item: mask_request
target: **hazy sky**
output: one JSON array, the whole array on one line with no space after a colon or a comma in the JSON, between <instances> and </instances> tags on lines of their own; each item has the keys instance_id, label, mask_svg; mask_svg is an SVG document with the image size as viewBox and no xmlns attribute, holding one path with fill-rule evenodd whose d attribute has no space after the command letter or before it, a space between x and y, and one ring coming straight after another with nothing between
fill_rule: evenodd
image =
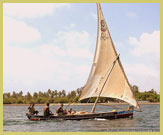
<instances>
[{"instance_id":1,"label":"hazy sky","mask_svg":"<svg viewBox=\"0 0 163 135\"><path fill-rule=\"evenodd\" d=\"M77 4L69 3L59 4L51 3L47 4L43 3L33 4L5 3L3 6L3 22L4 24L3 29L4 35L3 68L3 82L4 92L10 92L14 91L19 92L21 89L25 94L28 90L32 93L35 91L47 91L47 89L56 90L54 89L60 90L64 89L67 91L71 91L83 86L86 82L90 71L95 49L97 29L97 13L96 4L83 4L85 3ZM120 53L120 57L125 71L131 84L139 86L140 91L147 91L153 89L159 92L160 90L160 3L150 3L112 4L101 4L102 10L118 53Z\"/></svg>"}]
</instances>

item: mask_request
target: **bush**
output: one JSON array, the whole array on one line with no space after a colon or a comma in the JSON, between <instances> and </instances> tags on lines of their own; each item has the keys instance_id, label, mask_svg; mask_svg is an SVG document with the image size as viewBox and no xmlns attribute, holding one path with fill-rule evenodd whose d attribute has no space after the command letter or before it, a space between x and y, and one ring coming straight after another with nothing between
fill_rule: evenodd
<instances>
[{"instance_id":1,"label":"bush","mask_svg":"<svg viewBox=\"0 0 163 135\"><path fill-rule=\"evenodd\" d=\"M4 98L3 101L4 104L11 104L11 103L10 99L6 98Z\"/></svg>"}]
</instances>

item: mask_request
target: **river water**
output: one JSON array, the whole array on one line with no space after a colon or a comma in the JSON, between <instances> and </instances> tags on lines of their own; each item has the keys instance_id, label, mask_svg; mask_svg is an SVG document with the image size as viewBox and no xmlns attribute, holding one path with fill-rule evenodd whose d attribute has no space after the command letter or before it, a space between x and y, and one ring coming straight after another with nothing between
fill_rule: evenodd
<instances>
[{"instance_id":1,"label":"river water","mask_svg":"<svg viewBox=\"0 0 163 135\"><path fill-rule=\"evenodd\" d=\"M141 105L142 111L143 112L134 112L134 116L133 119L129 118L112 120L99 119L93 120L82 120L78 121L74 120L74 121L67 120L37 121L29 121L25 115L28 110L27 111L28 106L4 106L3 111L3 126L4 132L6 131L23 132L61 132L59 131L68 132L77 132L75 131L82 132L127 132L159 132L160 130L160 105L156 104L152 104L150 105ZM91 106L78 105L73 105L71 108L72 108L78 111L85 110L89 111L91 110ZM97 106L96 112L107 112L112 110L114 109L108 106ZM43 106L35 106L35 109L38 110L40 115L42 114ZM58 106L50 106L52 112L56 112L55 111ZM125 105L121 105L121 107L126 107ZM66 109L69 109L70 107L69 107Z\"/></svg>"}]
</instances>

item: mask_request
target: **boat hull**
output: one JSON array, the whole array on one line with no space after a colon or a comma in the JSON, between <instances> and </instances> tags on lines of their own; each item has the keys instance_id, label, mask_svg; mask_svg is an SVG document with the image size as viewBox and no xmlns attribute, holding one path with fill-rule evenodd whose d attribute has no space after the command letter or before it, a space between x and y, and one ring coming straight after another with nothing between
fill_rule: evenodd
<instances>
[{"instance_id":1,"label":"boat hull","mask_svg":"<svg viewBox=\"0 0 163 135\"><path fill-rule=\"evenodd\" d=\"M78 120L93 119L112 119L127 118L133 118L133 111L122 111L118 112L113 112L99 113L95 113L79 114L65 115L61 115L59 116L55 115L47 117L46 117L42 115L32 115L26 114L29 120L33 121L48 120L60 120L58 119L65 120Z\"/></svg>"}]
</instances>

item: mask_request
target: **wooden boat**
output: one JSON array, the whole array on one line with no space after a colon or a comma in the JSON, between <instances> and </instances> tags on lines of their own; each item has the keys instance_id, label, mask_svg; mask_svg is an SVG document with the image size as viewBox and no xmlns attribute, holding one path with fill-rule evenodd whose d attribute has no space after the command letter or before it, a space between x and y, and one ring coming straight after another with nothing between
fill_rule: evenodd
<instances>
[{"instance_id":1,"label":"wooden boat","mask_svg":"<svg viewBox=\"0 0 163 135\"><path fill-rule=\"evenodd\" d=\"M32 121L48 120L78 120L93 119L112 119L127 118L133 118L133 111L120 111L118 112L114 112L98 113L94 113L80 114L76 114L64 115L56 116L58 115L54 115L47 117L42 116L44 115L32 115L26 114L29 120L30 119Z\"/></svg>"},{"instance_id":2,"label":"wooden boat","mask_svg":"<svg viewBox=\"0 0 163 135\"><path fill-rule=\"evenodd\" d=\"M27 114L28 119L33 120L40 120L57 119L72 120L93 119L97 118L108 119L116 119L120 118L133 117L133 108L129 111L126 109L122 111L99 113L95 112L95 109L97 104L100 97L104 97L115 98L126 102L135 107L140 111L141 111L140 107L134 96L131 85L130 85L119 58L119 56L116 51L105 20L102 12L100 4L97 4L97 8L98 24L97 38L95 54L90 74L88 78L87 82L82 91L82 93L79 100L88 99L92 97L96 97L96 100L94 104L90 113L80 114L65 115L59 116L56 115L48 117L40 116L29 115Z\"/></svg>"}]
</instances>

